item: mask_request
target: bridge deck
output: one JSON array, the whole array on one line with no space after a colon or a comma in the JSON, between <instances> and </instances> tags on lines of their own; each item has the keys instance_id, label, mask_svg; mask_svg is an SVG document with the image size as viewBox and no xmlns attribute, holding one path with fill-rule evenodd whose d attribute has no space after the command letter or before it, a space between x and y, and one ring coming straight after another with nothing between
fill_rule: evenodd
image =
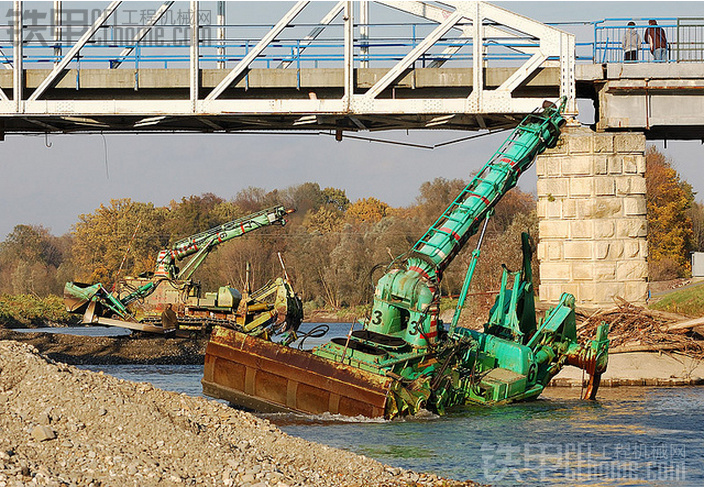
<instances>
[{"instance_id":1,"label":"bridge deck","mask_svg":"<svg viewBox=\"0 0 705 487\"><path fill-rule=\"evenodd\" d=\"M26 102L22 112L16 113L11 101L0 102L4 133L100 131L134 132L139 131L202 131L285 130L367 130L439 128L462 130L498 129L513 126L527 112L470 114L462 112L473 89L473 68L421 68L408 71L377 96L377 103L387 102L385 110L361 103L348 109L343 102L345 74L343 68L271 69L253 69L236 81L214 102L199 102L199 109L194 112L189 99L189 69L134 69L123 67L119 69L70 69L36 102ZM703 64L698 63L576 65L577 97L596 100L601 107L597 129L645 129L653 138L670 137L700 139L702 135ZM558 68L542 68L512 93L514 99L556 98L559 94L560 73ZM355 70L354 87L356 93L362 93L374 86L387 71L383 68L360 68ZM515 68L486 68L484 75L484 88L495 89L512 76ZM226 70L204 69L200 71L200 89L206 94L218 85L227 74ZM27 97L46 77L50 70L28 68L24 75ZM13 70L0 71L0 89L12 91ZM655 109L647 121L645 102L647 95ZM443 100L457 100L453 107ZM678 111L666 108L680 106Z\"/></svg>"}]
</instances>

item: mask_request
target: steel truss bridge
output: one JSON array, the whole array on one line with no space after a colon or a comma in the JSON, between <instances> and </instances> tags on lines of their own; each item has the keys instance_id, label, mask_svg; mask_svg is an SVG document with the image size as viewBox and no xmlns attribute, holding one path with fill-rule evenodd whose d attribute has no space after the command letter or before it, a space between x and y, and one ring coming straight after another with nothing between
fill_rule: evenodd
<instances>
[{"instance_id":1,"label":"steel truss bridge","mask_svg":"<svg viewBox=\"0 0 705 487\"><path fill-rule=\"evenodd\" d=\"M409 129L499 130L514 126L523 116L541 106L545 99L568 98L568 114L577 114L577 96L595 97L606 86L605 69L576 69L576 36L482 1L425 2L421 1L298 2L286 5L266 2L121 2L73 3L17 1L0 3L6 7L8 22L0 27L0 138L9 133L137 132L183 131L216 132L299 130L343 131ZM685 86L677 85L679 92L697 96L702 106L702 25L698 26L700 49L689 47L686 61L698 63ZM255 9L252 18L277 16L272 24L227 24L226 6L239 20ZM693 138L702 137L702 116L697 114L684 124L695 129ZM661 89L652 87L650 96L671 95L675 86L667 83ZM603 50L613 56L614 43L604 42ZM654 128L654 117L646 121L647 131ZM643 89L621 91L640 94Z\"/></svg>"}]
</instances>

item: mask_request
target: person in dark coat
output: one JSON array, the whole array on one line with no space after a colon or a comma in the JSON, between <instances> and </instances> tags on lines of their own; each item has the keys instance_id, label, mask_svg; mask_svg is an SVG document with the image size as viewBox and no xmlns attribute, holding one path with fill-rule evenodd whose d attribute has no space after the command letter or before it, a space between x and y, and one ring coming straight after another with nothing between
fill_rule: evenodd
<instances>
[{"instance_id":1,"label":"person in dark coat","mask_svg":"<svg viewBox=\"0 0 705 487\"><path fill-rule=\"evenodd\" d=\"M668 61L668 43L664 29L659 27L656 20L651 20L649 20L649 26L645 32L644 39L649 45L654 60L659 61Z\"/></svg>"}]
</instances>

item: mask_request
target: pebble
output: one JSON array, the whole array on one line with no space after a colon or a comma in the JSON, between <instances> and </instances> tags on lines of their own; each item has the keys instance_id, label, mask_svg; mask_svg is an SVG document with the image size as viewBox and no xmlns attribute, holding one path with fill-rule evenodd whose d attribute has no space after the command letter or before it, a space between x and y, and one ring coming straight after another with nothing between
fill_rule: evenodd
<instances>
[{"instance_id":1,"label":"pebble","mask_svg":"<svg viewBox=\"0 0 705 487\"><path fill-rule=\"evenodd\" d=\"M284 434L270 422L211 400L163 391L146 384L137 384L62 364L54 365L25 345L9 341L0 342L0 487L19 485L64 486L88 486L137 485L147 487L166 485L281 487L407 486L422 477L346 451L320 445ZM447 487L476 484L448 480L441 484ZM36 384L52 384L51 394ZM436 483L432 477L423 477L424 482Z\"/></svg>"},{"instance_id":2,"label":"pebble","mask_svg":"<svg viewBox=\"0 0 705 487\"><path fill-rule=\"evenodd\" d=\"M32 430L31 434L34 439L39 442L51 440L55 439L56 435L55 431L48 427L43 425L36 425Z\"/></svg>"}]
</instances>

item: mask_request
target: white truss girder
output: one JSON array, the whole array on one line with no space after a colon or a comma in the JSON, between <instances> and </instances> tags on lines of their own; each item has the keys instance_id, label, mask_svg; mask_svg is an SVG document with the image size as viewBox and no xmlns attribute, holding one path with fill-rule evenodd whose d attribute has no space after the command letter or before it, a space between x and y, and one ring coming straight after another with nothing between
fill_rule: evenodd
<instances>
[{"instance_id":1,"label":"white truss girder","mask_svg":"<svg viewBox=\"0 0 705 487\"><path fill-rule=\"evenodd\" d=\"M173 5L174 1L166 1L155 12L148 21L146 25L139 30L133 38L130 46L124 48L118 55L115 60L111 62L110 67L111 69L115 69L134 51L136 44L140 42L151 30L155 24L159 21L171 6Z\"/></svg>"},{"instance_id":2,"label":"white truss girder","mask_svg":"<svg viewBox=\"0 0 705 487\"><path fill-rule=\"evenodd\" d=\"M303 0L296 3L287 13L258 43L228 74L206 97L208 101L216 99L232 84L234 80L244 72L250 65L278 35L291 23L310 1Z\"/></svg>"},{"instance_id":3,"label":"white truss girder","mask_svg":"<svg viewBox=\"0 0 705 487\"><path fill-rule=\"evenodd\" d=\"M298 54L311 47L328 26L343 12L343 78L339 98L322 98L311 92L309 98L289 97L284 91L281 98L238 97L238 80L250 71L252 64L294 21L310 2L298 1L280 19L209 92L202 85L203 62L199 51L199 1L190 0L188 98L101 99L58 99L46 96L81 50L122 3L118 0L112 1L95 21L25 99L23 58L22 1L14 0L12 101L0 88L0 116L23 115L27 121L47 127L56 127L51 117L89 119L122 115L135 117L131 124L136 129L174 122L174 117L194 116L206 130L222 130L216 117L250 117L253 122L267 116L297 116L292 125L312 126L340 117L350 121L352 130L367 130L371 116L387 117L417 115L426 117L418 122L430 128L445 125L463 116L482 129L492 114L523 114L540 106L544 98L515 97L513 93L536 75L537 71L550 66L559 67L560 79L556 81L557 92L568 98L568 113L575 113L575 36L485 2L475 1L450 1L429 3L422 1L380 1L375 3L416 16L431 27L430 33L418 41L400 60L380 74L377 67L374 82L366 89L355 83L362 70L368 69L370 50L375 49L374 38L370 38L368 2L338 1L298 43ZM426 67L440 69L463 50L473 52L456 64L472 69L472 83L466 85L469 95L462 97L434 98L414 97L412 88L405 97L395 99L394 90L402 78L414 70L417 62L432 51L434 60ZM529 58L494 89L485 87L486 47L497 38L511 45L514 51ZM111 68L117 68L171 6L175 2L165 1L126 47L115 59ZM277 67L292 70L292 61L280 61ZM440 41L444 42L443 49L437 48ZM356 23L355 10L361 17Z\"/></svg>"},{"instance_id":4,"label":"white truss girder","mask_svg":"<svg viewBox=\"0 0 705 487\"><path fill-rule=\"evenodd\" d=\"M46 77L34 91L28 100L33 101L38 99L66 68L71 61L85 45L88 41L107 20L110 16L118 7L122 3L121 0L114 0L98 17L85 33L81 36L77 42L54 68L50 74Z\"/></svg>"}]
</instances>

